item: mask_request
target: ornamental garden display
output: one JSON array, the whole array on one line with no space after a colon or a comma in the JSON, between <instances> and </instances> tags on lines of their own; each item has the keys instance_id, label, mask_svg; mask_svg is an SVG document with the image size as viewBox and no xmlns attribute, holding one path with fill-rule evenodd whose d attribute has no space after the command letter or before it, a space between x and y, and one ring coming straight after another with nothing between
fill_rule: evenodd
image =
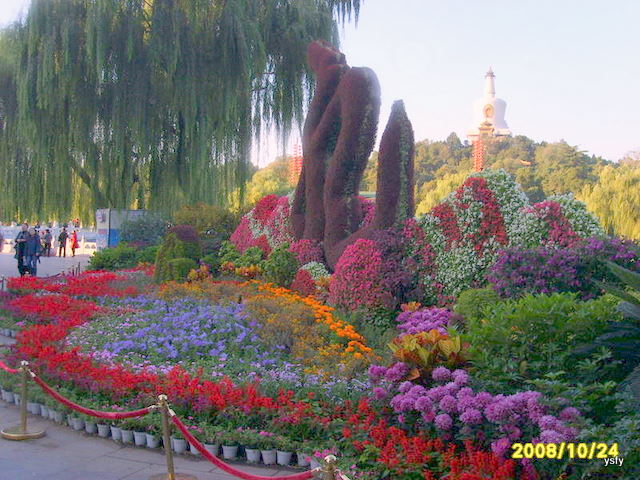
<instances>
[{"instance_id":1,"label":"ornamental garden display","mask_svg":"<svg viewBox=\"0 0 640 480\"><path fill-rule=\"evenodd\" d=\"M309 47L309 63L319 79L305 127L303 174L293 196L265 196L243 217L233 235L216 250L208 252L197 227L177 224L152 251L117 248L98 258L106 269L137 259L140 267L46 278L12 278L2 299L1 331L17 332L15 345L5 357L8 370L0 373L3 400L15 401L20 385L11 368L28 359L40 386L47 385L67 400L63 408L45 390L28 397L32 407L45 404L55 420L120 443L158 448L164 431L158 415L148 414L159 394L167 394L173 412L173 439L161 440L181 454L207 458L211 455L257 463L313 467L328 455L338 455L338 467L351 478L366 480L537 480L597 478L608 479L639 478L640 449L637 377L638 362L637 295L640 249L629 241L604 235L596 219L571 196L552 197L532 205L510 175L500 170L473 174L425 216L413 217L412 132L401 103L395 103L381 141L378 171L378 193L375 204L358 196L359 180L375 136L379 98L377 81L371 70L348 67L341 53L316 42ZM605 445L607 461L619 456L614 470L601 459L541 458L511 458L518 444L563 444L580 451L592 442ZM115 412L112 421L97 423L88 413ZM82 416L70 415L69 404L87 407ZM604 288L628 300L618 309L619 300ZM558 455L545 447L544 456Z\"/></svg>"}]
</instances>

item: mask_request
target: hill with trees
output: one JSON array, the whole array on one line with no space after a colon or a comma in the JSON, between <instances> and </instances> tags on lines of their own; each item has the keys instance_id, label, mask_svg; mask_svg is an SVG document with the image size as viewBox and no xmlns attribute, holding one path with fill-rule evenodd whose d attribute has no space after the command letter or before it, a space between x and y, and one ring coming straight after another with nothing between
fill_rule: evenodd
<instances>
[{"instance_id":1,"label":"hill with trees","mask_svg":"<svg viewBox=\"0 0 640 480\"><path fill-rule=\"evenodd\" d=\"M485 168L494 169L502 168L514 175L532 203L538 202L552 195L571 193L586 204L588 210L596 215L607 232L634 239L640 239L640 155L634 152L617 162L591 155L563 141L555 142L538 142L521 135L487 143ZM472 171L472 147L462 142L454 132L443 141L422 140L415 144L415 153L416 214L424 214L458 187ZM247 204L269 193L281 194L291 191L295 188L283 171L288 160L281 157L275 162L257 171L247 185ZM362 178L361 191L376 191L377 152L373 152Z\"/></svg>"}]
</instances>

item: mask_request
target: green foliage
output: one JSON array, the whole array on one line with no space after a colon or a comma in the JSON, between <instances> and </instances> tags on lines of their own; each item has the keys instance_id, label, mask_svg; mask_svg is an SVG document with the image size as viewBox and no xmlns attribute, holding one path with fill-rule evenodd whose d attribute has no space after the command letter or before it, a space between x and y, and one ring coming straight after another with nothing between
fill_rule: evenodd
<instances>
[{"instance_id":1,"label":"green foliage","mask_svg":"<svg viewBox=\"0 0 640 480\"><path fill-rule=\"evenodd\" d=\"M360 0L280 1L229 0L224 2L205 0L184 1L32 0L25 21L2 32L0 76L3 89L3 128L0 134L0 168L3 188L2 203L10 212L65 217L72 211L80 211L84 220L90 222L94 208L143 206L167 212L182 204L201 201L223 203L228 193L243 184L248 174L248 152L253 135L261 134L265 122L286 136L293 124L302 122L304 100L311 95L313 84L306 60L306 47L315 38L338 43L335 19L344 19L359 11Z\"/></svg>"},{"instance_id":2,"label":"green foliage","mask_svg":"<svg viewBox=\"0 0 640 480\"><path fill-rule=\"evenodd\" d=\"M138 263L138 250L134 247L132 247L121 241L115 248L108 248L95 252L89 260L89 269L94 270L114 270L135 267Z\"/></svg>"},{"instance_id":3,"label":"green foliage","mask_svg":"<svg viewBox=\"0 0 640 480\"><path fill-rule=\"evenodd\" d=\"M195 228L189 225L177 225L172 227L168 231L169 234L174 234L183 245L183 257L192 258L195 262L199 259L202 253L200 238Z\"/></svg>"},{"instance_id":4,"label":"green foliage","mask_svg":"<svg viewBox=\"0 0 640 480\"><path fill-rule=\"evenodd\" d=\"M622 369L629 374L622 384L628 388L637 402L640 406L640 274L624 268L612 262L607 262L608 269L628 288L626 290L610 283L595 282L614 295L623 300L618 306L618 310L625 316L625 322L609 322L607 328L602 335L594 339L592 343L582 346L576 350L581 353L589 353L594 349L603 347L610 350L614 358L622 362Z\"/></svg>"},{"instance_id":5,"label":"green foliage","mask_svg":"<svg viewBox=\"0 0 640 480\"><path fill-rule=\"evenodd\" d=\"M488 287L487 288L475 289L469 289L462 292L458 297L454 309L455 312L460 314L466 319L478 319L482 318L482 314L485 307L492 306L501 301L500 297L492 288Z\"/></svg>"},{"instance_id":6,"label":"green foliage","mask_svg":"<svg viewBox=\"0 0 640 480\"><path fill-rule=\"evenodd\" d=\"M162 243L158 249L155 263L154 280L157 283L164 282L172 278L171 270L169 265L169 261L175 259L185 257L185 251L184 244L174 233L168 233L165 237Z\"/></svg>"},{"instance_id":7,"label":"green foliage","mask_svg":"<svg viewBox=\"0 0 640 480\"><path fill-rule=\"evenodd\" d=\"M567 353L577 344L592 341L603 332L609 320L621 320L615 308L616 300L610 294L586 302L578 301L574 293L548 295L528 295L517 300L510 300L485 307L480 317L467 318L467 332L464 336L465 341L469 342L471 359L478 375L490 381L499 377L506 378L512 389L525 380L541 377L550 371L566 369L570 360Z\"/></svg>"},{"instance_id":8,"label":"green foliage","mask_svg":"<svg viewBox=\"0 0 640 480\"><path fill-rule=\"evenodd\" d=\"M122 224L120 230L120 237L121 241L140 246L146 246L159 244L167 229L167 221L160 214L149 212L135 218L125 220Z\"/></svg>"},{"instance_id":9,"label":"green foliage","mask_svg":"<svg viewBox=\"0 0 640 480\"><path fill-rule=\"evenodd\" d=\"M201 259L202 263L203 263L209 266L209 271L213 274L217 273L221 264L220 258L217 253L211 253L206 255Z\"/></svg>"},{"instance_id":10,"label":"green foliage","mask_svg":"<svg viewBox=\"0 0 640 480\"><path fill-rule=\"evenodd\" d=\"M219 250L218 255L220 259L220 264L228 262L236 264L241 255L235 245L229 241L223 241Z\"/></svg>"},{"instance_id":11,"label":"green foliage","mask_svg":"<svg viewBox=\"0 0 640 480\"><path fill-rule=\"evenodd\" d=\"M238 218L236 214L225 208L215 205L209 205L201 202L194 205L184 206L174 213L174 220L176 224L190 225L195 228L201 239L203 254L213 253L218 251L223 241L228 240L238 223Z\"/></svg>"},{"instance_id":12,"label":"green foliage","mask_svg":"<svg viewBox=\"0 0 640 480\"><path fill-rule=\"evenodd\" d=\"M268 281L284 287L289 287L299 267L299 263L297 260L296 255L288 250L289 244L283 244L272 251L266 260L261 263L265 279ZM246 249L245 254L251 249Z\"/></svg>"},{"instance_id":13,"label":"green foliage","mask_svg":"<svg viewBox=\"0 0 640 480\"><path fill-rule=\"evenodd\" d=\"M137 263L147 263L151 264L155 263L156 258L159 247L158 245L152 245L137 251Z\"/></svg>"},{"instance_id":14,"label":"green foliage","mask_svg":"<svg viewBox=\"0 0 640 480\"><path fill-rule=\"evenodd\" d=\"M235 263L235 266L240 267L248 267L252 265L259 265L263 259L264 253L259 247L250 247L245 250L245 252L238 257Z\"/></svg>"},{"instance_id":15,"label":"green foliage","mask_svg":"<svg viewBox=\"0 0 640 480\"><path fill-rule=\"evenodd\" d=\"M197 268L196 263L192 258L177 258L168 260L167 264L168 278L165 280L181 281L186 280L187 276L191 270Z\"/></svg>"}]
</instances>

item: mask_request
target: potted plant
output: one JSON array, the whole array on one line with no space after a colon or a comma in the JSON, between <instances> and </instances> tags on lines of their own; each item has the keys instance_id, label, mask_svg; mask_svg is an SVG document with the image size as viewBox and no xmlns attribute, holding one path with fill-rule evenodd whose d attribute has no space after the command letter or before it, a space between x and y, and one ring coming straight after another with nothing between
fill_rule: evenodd
<instances>
[{"instance_id":1,"label":"potted plant","mask_svg":"<svg viewBox=\"0 0 640 480\"><path fill-rule=\"evenodd\" d=\"M253 463L259 463L261 458L261 453L259 447L261 438L259 438L258 432L252 429L247 429L240 432L240 443L243 445L248 462Z\"/></svg>"},{"instance_id":2,"label":"potted plant","mask_svg":"<svg viewBox=\"0 0 640 480\"><path fill-rule=\"evenodd\" d=\"M296 452L297 462L298 466L303 467L309 467L310 463L310 457L313 452L313 448L308 440L306 440L299 444Z\"/></svg>"},{"instance_id":3,"label":"potted plant","mask_svg":"<svg viewBox=\"0 0 640 480\"><path fill-rule=\"evenodd\" d=\"M259 434L261 437L260 446L263 462L266 465L271 465L276 463L277 457L277 453L275 447L275 436L272 432L260 431Z\"/></svg>"},{"instance_id":4,"label":"potted plant","mask_svg":"<svg viewBox=\"0 0 640 480\"><path fill-rule=\"evenodd\" d=\"M235 459L237 455L239 443L238 436L239 438L239 432L235 430L227 430L220 433L220 442L222 446L223 456L225 459L230 460Z\"/></svg>"},{"instance_id":5,"label":"potted plant","mask_svg":"<svg viewBox=\"0 0 640 480\"><path fill-rule=\"evenodd\" d=\"M133 432L134 422L130 419L123 419L120 425L121 435L121 441L125 444L132 444L134 440L133 436Z\"/></svg>"},{"instance_id":6,"label":"potted plant","mask_svg":"<svg viewBox=\"0 0 640 480\"><path fill-rule=\"evenodd\" d=\"M118 442L122 441L122 439L121 428L115 423L113 423L110 427L111 436L114 441Z\"/></svg>"},{"instance_id":7,"label":"potted plant","mask_svg":"<svg viewBox=\"0 0 640 480\"><path fill-rule=\"evenodd\" d=\"M146 424L145 431L146 444L147 448L154 449L159 447L160 443L160 433L161 429L160 422L160 417L157 415L148 415L143 419Z\"/></svg>"},{"instance_id":8,"label":"potted plant","mask_svg":"<svg viewBox=\"0 0 640 480\"><path fill-rule=\"evenodd\" d=\"M278 465L287 466L291 463L292 455L296 448L296 444L289 438L285 436L276 436L277 461Z\"/></svg>"},{"instance_id":9,"label":"potted plant","mask_svg":"<svg viewBox=\"0 0 640 480\"><path fill-rule=\"evenodd\" d=\"M187 451L187 442L183 437L180 431L176 431L171 437L171 442L174 453L181 454Z\"/></svg>"},{"instance_id":10,"label":"potted plant","mask_svg":"<svg viewBox=\"0 0 640 480\"><path fill-rule=\"evenodd\" d=\"M94 417L83 415L82 418L84 422L86 434L96 434L97 432L97 425Z\"/></svg>"},{"instance_id":11,"label":"potted plant","mask_svg":"<svg viewBox=\"0 0 640 480\"><path fill-rule=\"evenodd\" d=\"M204 437L204 430L199 425L189 426L190 433L201 443L203 443ZM196 448L194 444L189 443L189 450L192 455L199 456L201 452Z\"/></svg>"},{"instance_id":12,"label":"potted plant","mask_svg":"<svg viewBox=\"0 0 640 480\"><path fill-rule=\"evenodd\" d=\"M204 422L200 425L204 432L203 437L204 445L208 452L217 457L220 444L220 435L222 431L221 427L210 424L206 422Z\"/></svg>"}]
</instances>

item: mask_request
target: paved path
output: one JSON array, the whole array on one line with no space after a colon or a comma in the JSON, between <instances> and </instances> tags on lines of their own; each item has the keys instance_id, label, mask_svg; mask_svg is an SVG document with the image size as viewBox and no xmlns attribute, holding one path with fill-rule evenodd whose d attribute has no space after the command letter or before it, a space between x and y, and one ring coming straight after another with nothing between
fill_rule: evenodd
<instances>
[{"instance_id":1,"label":"paved path","mask_svg":"<svg viewBox=\"0 0 640 480\"><path fill-rule=\"evenodd\" d=\"M166 473L166 461L161 448L153 450L130 446L126 447L110 439L106 439L76 431L68 427L29 414L28 424L36 429L45 430L47 435L41 439L18 442L10 441L0 438L0 480L148 480L153 475ZM220 470L204 459L192 456L178 455L174 457L176 472L193 475L199 480L230 480L236 478ZM19 407L0 400L0 427L5 428L19 425ZM265 476L288 475L295 472L281 467L268 468L239 464L238 468L249 473ZM5 345L11 344L14 340L0 335L0 344Z\"/></svg>"},{"instance_id":2,"label":"paved path","mask_svg":"<svg viewBox=\"0 0 640 480\"><path fill-rule=\"evenodd\" d=\"M40 277L55 275L72 268L77 267L78 263L84 268L87 264L90 257L89 255L78 255L74 257L69 256L65 257L42 257L38 267L37 275ZM17 269L17 261L11 253L2 253L0 256L0 276L13 277L19 275Z\"/></svg>"}]
</instances>

